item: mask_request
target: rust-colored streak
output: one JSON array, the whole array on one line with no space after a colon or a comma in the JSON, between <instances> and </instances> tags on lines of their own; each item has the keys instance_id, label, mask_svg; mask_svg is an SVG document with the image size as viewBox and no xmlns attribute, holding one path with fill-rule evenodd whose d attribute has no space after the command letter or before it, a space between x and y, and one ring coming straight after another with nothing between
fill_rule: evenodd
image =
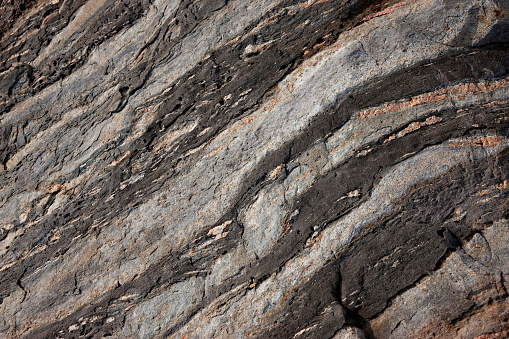
<instances>
[{"instance_id":1,"label":"rust-colored streak","mask_svg":"<svg viewBox=\"0 0 509 339\"><path fill-rule=\"evenodd\" d=\"M56 184L52 184L46 191L47 194L52 194L60 191L64 189L65 188L65 184L60 184L54 183Z\"/></svg>"},{"instance_id":2,"label":"rust-colored streak","mask_svg":"<svg viewBox=\"0 0 509 339\"><path fill-rule=\"evenodd\" d=\"M508 330L504 330L499 332L490 334L484 334L476 337L473 339L499 339L508 338L509 336L509 332Z\"/></svg>"},{"instance_id":3,"label":"rust-colored streak","mask_svg":"<svg viewBox=\"0 0 509 339\"><path fill-rule=\"evenodd\" d=\"M466 139L461 141L453 142L449 145L451 146L458 147L468 146L475 147L484 147L495 146L500 144L505 140L498 136L488 136L484 137L474 137Z\"/></svg>"},{"instance_id":4,"label":"rust-colored streak","mask_svg":"<svg viewBox=\"0 0 509 339\"><path fill-rule=\"evenodd\" d=\"M406 2L399 2L383 10L373 14L367 16L362 19L362 21L368 21L376 17L377 17L389 14L393 12L397 9L405 6L406 4Z\"/></svg>"},{"instance_id":5,"label":"rust-colored streak","mask_svg":"<svg viewBox=\"0 0 509 339\"><path fill-rule=\"evenodd\" d=\"M433 103L446 100L456 100L464 98L469 95L487 93L493 91L508 83L506 79L498 81L492 82L466 83L460 84L444 88L431 92L411 97L406 99L384 103L383 105L376 107L372 107L364 110L359 113L359 118L363 119L384 113L391 113L400 111L409 108L420 105Z\"/></svg>"}]
</instances>

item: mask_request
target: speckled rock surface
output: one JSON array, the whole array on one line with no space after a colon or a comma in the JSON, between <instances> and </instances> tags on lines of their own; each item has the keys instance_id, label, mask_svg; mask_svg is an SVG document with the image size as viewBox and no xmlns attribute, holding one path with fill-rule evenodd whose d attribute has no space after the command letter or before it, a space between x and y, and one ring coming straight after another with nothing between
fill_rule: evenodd
<instances>
[{"instance_id":1,"label":"speckled rock surface","mask_svg":"<svg viewBox=\"0 0 509 339\"><path fill-rule=\"evenodd\" d=\"M130 1L94 0L0 0L0 336L4 338L504 338L509 336L509 120L509 1L505 0L298 0L152 0Z\"/></svg>"}]
</instances>

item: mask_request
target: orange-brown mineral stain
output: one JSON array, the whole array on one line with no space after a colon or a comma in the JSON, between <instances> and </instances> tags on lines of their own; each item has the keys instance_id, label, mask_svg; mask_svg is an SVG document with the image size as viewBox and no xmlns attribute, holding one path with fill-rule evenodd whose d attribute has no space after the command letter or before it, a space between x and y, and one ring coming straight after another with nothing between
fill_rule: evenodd
<instances>
[{"instance_id":1,"label":"orange-brown mineral stain","mask_svg":"<svg viewBox=\"0 0 509 339\"><path fill-rule=\"evenodd\" d=\"M374 13L363 18L362 21L368 21L374 18L392 13L393 12L397 9L403 7L408 3L405 2L399 2L383 10L376 13Z\"/></svg>"},{"instance_id":2,"label":"orange-brown mineral stain","mask_svg":"<svg viewBox=\"0 0 509 339\"><path fill-rule=\"evenodd\" d=\"M401 137L407 134L417 130L421 128L421 127L428 126L435 124L443 120L441 117L433 116L427 118L424 122L413 122L409 124L406 128L398 133L398 137Z\"/></svg>"},{"instance_id":3,"label":"orange-brown mineral stain","mask_svg":"<svg viewBox=\"0 0 509 339\"><path fill-rule=\"evenodd\" d=\"M108 167L113 167L120 163L123 159L124 159L132 152L128 151L126 152L119 158L108 165Z\"/></svg>"},{"instance_id":4,"label":"orange-brown mineral stain","mask_svg":"<svg viewBox=\"0 0 509 339\"><path fill-rule=\"evenodd\" d=\"M506 79L498 81L490 82L468 83L464 83L444 88L431 92L396 101L388 102L381 105L381 106L369 108L364 110L359 113L359 118L363 119L384 113L391 113L419 105L432 103L447 100L454 100L461 99L469 95L487 93L493 91L508 83ZM503 102L494 102L494 105Z\"/></svg>"},{"instance_id":5,"label":"orange-brown mineral stain","mask_svg":"<svg viewBox=\"0 0 509 339\"><path fill-rule=\"evenodd\" d=\"M504 139L498 136L483 136L481 137L473 137L465 139L460 141L452 142L449 146L460 147L465 146L480 147L484 147L495 146L501 144L504 140Z\"/></svg>"},{"instance_id":6,"label":"orange-brown mineral stain","mask_svg":"<svg viewBox=\"0 0 509 339\"><path fill-rule=\"evenodd\" d=\"M509 332L508 330L504 330L499 332L490 334L484 334L476 337L473 339L500 339L509 338Z\"/></svg>"},{"instance_id":7,"label":"orange-brown mineral stain","mask_svg":"<svg viewBox=\"0 0 509 339\"><path fill-rule=\"evenodd\" d=\"M55 183L48 187L48 189L46 191L47 194L52 194L60 191L64 189L65 189L65 183L63 184L59 184Z\"/></svg>"},{"instance_id":8,"label":"orange-brown mineral stain","mask_svg":"<svg viewBox=\"0 0 509 339\"><path fill-rule=\"evenodd\" d=\"M509 186L509 180L504 180L504 181L497 185L496 184L496 188L500 191L501 191L508 188Z\"/></svg>"}]
</instances>

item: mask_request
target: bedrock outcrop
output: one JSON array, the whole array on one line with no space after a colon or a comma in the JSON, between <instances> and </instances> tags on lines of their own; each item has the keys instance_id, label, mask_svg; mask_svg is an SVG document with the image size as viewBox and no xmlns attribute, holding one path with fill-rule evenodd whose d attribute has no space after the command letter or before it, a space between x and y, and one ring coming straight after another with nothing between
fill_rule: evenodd
<instances>
[{"instance_id":1,"label":"bedrock outcrop","mask_svg":"<svg viewBox=\"0 0 509 339\"><path fill-rule=\"evenodd\" d=\"M509 334L509 4L508 0L228 0L9 0L0 2L0 338L507 338Z\"/></svg>"}]
</instances>

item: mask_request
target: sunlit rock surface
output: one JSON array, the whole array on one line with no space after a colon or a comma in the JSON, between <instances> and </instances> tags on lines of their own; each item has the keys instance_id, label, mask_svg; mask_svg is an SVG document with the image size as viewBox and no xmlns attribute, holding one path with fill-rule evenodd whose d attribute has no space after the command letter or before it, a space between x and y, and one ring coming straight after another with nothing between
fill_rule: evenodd
<instances>
[{"instance_id":1,"label":"sunlit rock surface","mask_svg":"<svg viewBox=\"0 0 509 339\"><path fill-rule=\"evenodd\" d=\"M497 338L509 337L509 45L509 0L299 0L150 0L130 1L94 0L1 0L0 19L0 337L5 338Z\"/></svg>"}]
</instances>

